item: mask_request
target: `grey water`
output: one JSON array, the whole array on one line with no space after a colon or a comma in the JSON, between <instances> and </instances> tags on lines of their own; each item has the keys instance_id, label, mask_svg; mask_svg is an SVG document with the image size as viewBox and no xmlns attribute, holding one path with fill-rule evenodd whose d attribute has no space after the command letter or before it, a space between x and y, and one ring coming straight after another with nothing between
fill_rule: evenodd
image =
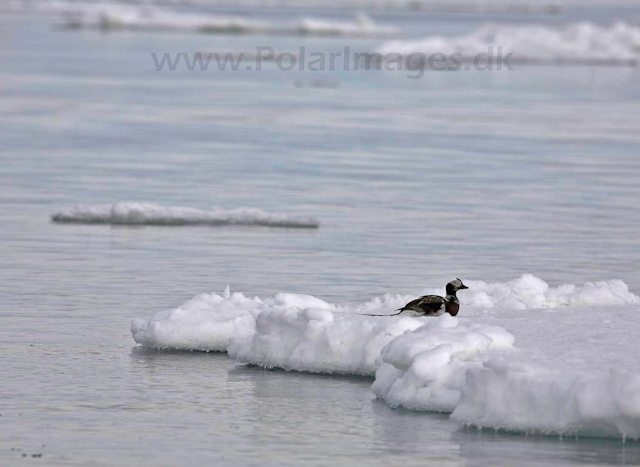
<instances>
[{"instance_id":1,"label":"grey water","mask_svg":"<svg viewBox=\"0 0 640 467\"><path fill-rule=\"evenodd\" d=\"M288 373L238 365L224 354L146 350L133 345L128 321L177 306L197 294L230 288L263 298L284 291L310 294L335 303L357 303L387 292L414 294L457 277L503 282L530 272L553 284L621 278L637 293L640 289L640 182L640 79L638 68L519 66L512 71L426 72L421 79L408 79L404 73L370 71L284 72L266 63L262 71L156 71L150 52L253 51L260 45L295 52L302 44L310 50L329 51L348 45L361 51L373 51L384 40L271 36L239 36L62 30L52 15L8 14L0 15L0 331L0 465L425 465L640 465L640 442L525 436L460 428L443 415L394 410L372 396L369 379ZM48 215L67 206L141 200L167 206L255 208L320 218L319 230L234 227L141 227L52 224ZM418 38L437 31L469 32L487 19L478 15L418 15L377 13L373 19L402 27L403 37ZM512 22L609 21L639 14L633 8L623 11L575 9L574 16L492 18ZM297 17L310 12L279 8L277 15ZM335 18L348 19L351 12L330 11Z\"/></svg>"}]
</instances>

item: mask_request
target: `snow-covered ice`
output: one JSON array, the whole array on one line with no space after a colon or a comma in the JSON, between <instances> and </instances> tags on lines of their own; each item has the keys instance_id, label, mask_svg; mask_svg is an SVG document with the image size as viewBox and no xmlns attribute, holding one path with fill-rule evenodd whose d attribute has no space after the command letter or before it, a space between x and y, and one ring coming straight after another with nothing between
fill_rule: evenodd
<instances>
[{"instance_id":1,"label":"snow-covered ice","mask_svg":"<svg viewBox=\"0 0 640 467\"><path fill-rule=\"evenodd\" d=\"M242 362L255 364L270 368L277 367L292 370L326 373L369 375L374 373L381 349L388 343L405 332L418 328L422 323L418 319L407 317L392 319L383 318L378 320L358 316L348 309L338 309L328 304L324 307L305 308L296 306L283 309L270 310L259 314L256 319L256 333L247 340L234 340L228 350L230 356ZM298 297L293 297L297 301Z\"/></svg>"},{"instance_id":2,"label":"snow-covered ice","mask_svg":"<svg viewBox=\"0 0 640 467\"><path fill-rule=\"evenodd\" d=\"M302 18L292 21L268 21L249 18L237 15L224 15L197 13L187 13L146 5L127 5L110 3L93 4L61 3L56 10L62 14L64 25L69 28L80 28L110 30L129 30L206 33L312 35L327 36L384 36L396 32L396 27L377 25L364 13L358 13L353 20L330 20L314 18Z\"/></svg>"},{"instance_id":3,"label":"snow-covered ice","mask_svg":"<svg viewBox=\"0 0 640 467\"><path fill-rule=\"evenodd\" d=\"M563 1L558 2L533 0L529 1L513 1L477 0L473 2L466 0L451 0L447 2L435 2L429 0L317 0L313 4L315 8L337 8L385 10L394 9L402 9L446 12L532 14L557 14L565 11L566 7ZM127 0L3 0L0 4L0 11L4 8L41 10L48 11L65 7L97 4L118 6L123 4L150 8L170 6L176 8L190 7L257 8L309 7L308 0ZM7 7L2 3L9 3Z\"/></svg>"},{"instance_id":4,"label":"snow-covered ice","mask_svg":"<svg viewBox=\"0 0 640 467\"><path fill-rule=\"evenodd\" d=\"M381 352L381 359L373 387L374 393L383 398L393 407L402 406L407 408L443 412L450 412L460 403L461 391L465 383L467 370L482 367L482 362L489 351L493 349L511 349L515 338L503 328L477 324L461 325L460 320L445 314L441 319L432 319L421 327L390 342Z\"/></svg>"},{"instance_id":5,"label":"snow-covered ice","mask_svg":"<svg viewBox=\"0 0 640 467\"><path fill-rule=\"evenodd\" d=\"M131 328L135 341L149 347L215 351L226 351L238 361L272 368L323 373L374 375L373 392L393 407L450 413L451 419L461 424L533 433L640 438L640 350L637 344L640 337L640 299L620 280L552 287L535 276L525 275L515 280L501 283L464 280L471 288L458 294L463 306L458 317L420 318L397 316L364 316L359 313L390 314L414 296L388 294L357 305L335 305L310 295L279 293L270 299L250 298L241 293L203 294L176 309L159 312L148 320L134 319ZM422 293L443 293L438 287Z\"/></svg>"},{"instance_id":6,"label":"snow-covered ice","mask_svg":"<svg viewBox=\"0 0 640 467\"><path fill-rule=\"evenodd\" d=\"M376 313L399 307L405 297L388 295L354 307L333 305L310 295L280 293L269 299L250 298L238 292L231 293L228 288L223 294L204 294L194 298L176 309L158 313L148 320L133 319L131 330L136 342L152 347L213 351L225 351L241 361L271 368L276 367L292 370L331 373L373 375L381 349L392 339L408 330L416 329L424 323L411 317L391 319L360 316L355 313Z\"/></svg>"},{"instance_id":7,"label":"snow-covered ice","mask_svg":"<svg viewBox=\"0 0 640 467\"><path fill-rule=\"evenodd\" d=\"M525 25L487 24L470 34L454 36L434 35L421 40L400 40L385 42L377 51L383 55L399 54L405 57L415 53L428 55L439 53L447 55L459 54L458 60L465 61L473 60L479 54L490 54L494 60L506 57L509 52L513 54L509 61L516 63L574 63L615 64L636 63L640 57L640 28L620 21L608 27L587 22L573 23L557 28L544 25Z\"/></svg>"},{"instance_id":8,"label":"snow-covered ice","mask_svg":"<svg viewBox=\"0 0 640 467\"><path fill-rule=\"evenodd\" d=\"M593 305L613 305L640 304L640 298L629 291L628 287L622 280L616 280L589 282L581 286L577 286L573 284L565 284L555 287L550 287L545 281L530 274L526 274L515 280L502 283L488 283L481 281L468 281L470 289L464 293L464 303L476 307L492 308L497 307L518 310L541 308L573 307Z\"/></svg>"},{"instance_id":9,"label":"snow-covered ice","mask_svg":"<svg viewBox=\"0 0 640 467\"><path fill-rule=\"evenodd\" d=\"M175 309L156 313L150 320L134 319L131 324L131 330L135 341L149 347L209 351L226 351L232 339L243 340L251 338L255 333L255 317L269 305L257 297L249 299L239 292L231 294L228 286L223 294L201 294Z\"/></svg>"},{"instance_id":10,"label":"snow-covered ice","mask_svg":"<svg viewBox=\"0 0 640 467\"><path fill-rule=\"evenodd\" d=\"M640 437L640 375L633 363L622 370L598 368L598 347L592 347L577 334L572 339L580 339L584 361L582 367L567 368L553 360L553 353L544 348L549 338L535 348L519 349L511 347L513 336L502 328L485 325L463 325L456 318L446 317L393 340L382 350L381 361L373 387L374 392L393 407L401 406L411 409L451 413L451 418L461 424L531 433L592 436ZM637 362L638 352L620 342L617 352L632 351ZM538 353L534 360L539 362L541 353L546 356L546 364L530 363L528 356Z\"/></svg>"},{"instance_id":11,"label":"snow-covered ice","mask_svg":"<svg viewBox=\"0 0 640 467\"><path fill-rule=\"evenodd\" d=\"M108 205L76 206L68 210L58 212L50 215L53 222L63 223L106 224L142 225L253 225L275 227L310 228L316 228L320 225L317 219L309 217L299 217L282 214L269 213L255 208L241 208L233 210L226 210L217 208L207 211L186 207L165 207L148 203L140 203L124 202Z\"/></svg>"}]
</instances>

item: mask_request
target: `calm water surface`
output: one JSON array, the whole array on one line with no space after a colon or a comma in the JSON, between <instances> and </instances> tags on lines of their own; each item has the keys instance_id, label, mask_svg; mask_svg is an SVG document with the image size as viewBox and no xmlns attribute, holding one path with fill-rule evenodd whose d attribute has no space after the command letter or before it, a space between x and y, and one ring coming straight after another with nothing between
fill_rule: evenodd
<instances>
[{"instance_id":1,"label":"calm water surface","mask_svg":"<svg viewBox=\"0 0 640 467\"><path fill-rule=\"evenodd\" d=\"M128 321L178 305L200 292L221 291L226 285L250 295L269 296L281 291L308 293L335 303L356 303L386 292L413 293L442 284L454 276L502 282L532 272L552 284L618 278L640 291L639 203L640 93L638 69L519 67L512 72L427 73L422 80L408 80L404 74L375 72L284 73L269 65L261 72L155 72L151 51L253 50L260 44L294 52L301 44L318 51L338 50L346 44L366 52L382 41L309 38L52 31L50 18L36 16L0 15L0 155L0 204L4 218L0 226L0 463L4 465L327 465L565 465L640 464L640 444L614 441L528 437L460 429L444 416L392 410L370 394L371 380L286 373L238 365L222 354L146 351L133 345ZM119 201L144 201L170 206L258 207L266 210L317 216L323 223L318 231L229 227L126 227L51 225L49 213L77 203L110 203ZM473 29L481 18L464 15L430 19L399 15L386 18L417 37L446 26L455 32ZM312 87L317 78L332 84L329 88Z\"/></svg>"}]
</instances>

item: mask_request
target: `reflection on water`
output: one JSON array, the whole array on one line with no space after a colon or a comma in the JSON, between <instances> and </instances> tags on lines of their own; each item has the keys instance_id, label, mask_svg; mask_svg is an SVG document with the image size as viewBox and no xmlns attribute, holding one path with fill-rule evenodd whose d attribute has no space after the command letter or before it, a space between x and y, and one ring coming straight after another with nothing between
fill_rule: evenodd
<instances>
[{"instance_id":1,"label":"reflection on water","mask_svg":"<svg viewBox=\"0 0 640 467\"><path fill-rule=\"evenodd\" d=\"M618 440L611 440L595 438L589 438L529 436L523 436L519 434L507 434L490 430L476 430L463 428L453 433L452 439L460 444L461 450L460 454L468 460L470 465L512 465L516 464L521 465L572 465L577 464L606 465L610 464L637 465L640 461L640 443L633 442L622 443Z\"/></svg>"},{"instance_id":2,"label":"reflection on water","mask_svg":"<svg viewBox=\"0 0 640 467\"><path fill-rule=\"evenodd\" d=\"M181 378L173 373L194 374L200 381L189 393L205 391L209 399L202 412L208 414L214 413L223 419L222 425L232 428L235 446L241 453L251 448L269 453L270 459L286 464L294 459L302 459L313 464L321 462L325 455L331 455L337 465L348 464L355 458L366 458L376 466L395 461L410 465L422 465L426 461L447 465L526 465L635 464L640 461L640 443L592 438L564 438L537 436L525 436L494 431L462 428L451 422L446 414L421 413L402 409L392 409L370 393L371 378L362 377L318 375L267 369L234 363L225 354L150 350L134 347L131 352L132 363L136 368L175 382ZM209 380L224 384L214 387L204 381Z\"/></svg>"}]
</instances>

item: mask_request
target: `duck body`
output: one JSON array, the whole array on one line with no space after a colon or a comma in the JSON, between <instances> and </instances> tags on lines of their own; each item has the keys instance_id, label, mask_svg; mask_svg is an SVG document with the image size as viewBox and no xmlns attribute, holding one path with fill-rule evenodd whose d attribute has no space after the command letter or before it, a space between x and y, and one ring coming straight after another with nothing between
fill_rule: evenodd
<instances>
[{"instance_id":1,"label":"duck body","mask_svg":"<svg viewBox=\"0 0 640 467\"><path fill-rule=\"evenodd\" d=\"M426 295L413 300L397 310L397 313L391 314L370 314L358 313L364 316L395 316L400 315L417 317L426 316L432 316L436 317L448 313L454 317L458 314L460 307L460 303L456 295L456 291L469 288L464 285L460 279L456 279L447 284L446 289L446 296L444 297L437 295Z\"/></svg>"},{"instance_id":2,"label":"duck body","mask_svg":"<svg viewBox=\"0 0 640 467\"><path fill-rule=\"evenodd\" d=\"M397 310L404 315L415 316L440 316L446 312L453 316L457 315L460 307L460 304L457 297L449 295L443 297L436 295L425 295L408 303L403 307Z\"/></svg>"},{"instance_id":3,"label":"duck body","mask_svg":"<svg viewBox=\"0 0 640 467\"><path fill-rule=\"evenodd\" d=\"M428 295L422 296L408 303L403 307L397 310L400 314L411 316L440 316L447 312L454 317L458 314L460 307L460 303L456 295L457 290L467 289L468 287L464 285L460 279L456 279L447 284L446 289L447 295L444 297L437 295Z\"/></svg>"}]
</instances>

